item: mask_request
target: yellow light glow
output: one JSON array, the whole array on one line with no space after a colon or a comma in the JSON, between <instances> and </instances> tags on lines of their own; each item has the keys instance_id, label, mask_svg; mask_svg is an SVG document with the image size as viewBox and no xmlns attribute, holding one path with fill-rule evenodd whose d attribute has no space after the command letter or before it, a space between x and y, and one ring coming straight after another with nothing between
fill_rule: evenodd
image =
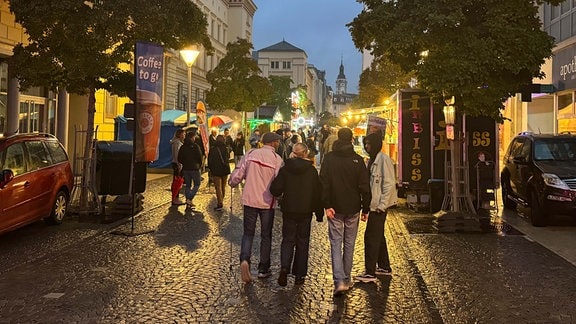
<instances>
[{"instance_id":1,"label":"yellow light glow","mask_svg":"<svg viewBox=\"0 0 576 324\"><path fill-rule=\"evenodd\" d=\"M449 106L444 106L443 111L445 119L445 123L449 125L454 125L455 121L455 107L452 105L447 105Z\"/></svg>"},{"instance_id":2,"label":"yellow light glow","mask_svg":"<svg viewBox=\"0 0 576 324\"><path fill-rule=\"evenodd\" d=\"M192 66L198 56L200 52L200 51L197 45L192 45L184 49L180 50L180 55L181 53L182 58L189 67Z\"/></svg>"}]
</instances>

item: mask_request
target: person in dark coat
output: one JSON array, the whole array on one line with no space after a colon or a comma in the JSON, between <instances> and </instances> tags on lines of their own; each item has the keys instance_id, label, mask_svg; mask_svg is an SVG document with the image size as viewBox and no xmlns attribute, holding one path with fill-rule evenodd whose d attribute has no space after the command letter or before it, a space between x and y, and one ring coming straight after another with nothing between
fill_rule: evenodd
<instances>
[{"instance_id":1,"label":"person in dark coat","mask_svg":"<svg viewBox=\"0 0 576 324\"><path fill-rule=\"evenodd\" d=\"M333 276L335 288L333 292L335 296L341 295L352 286L351 273L353 263L354 249L361 211L363 219L370 212L371 193L369 173L362 157L355 153L352 143L353 139L352 131L348 128L341 128L337 135L338 139L333 143L333 150L325 155L320 168L320 178L322 186L322 199L328 220Z\"/></svg>"},{"instance_id":2,"label":"person in dark coat","mask_svg":"<svg viewBox=\"0 0 576 324\"><path fill-rule=\"evenodd\" d=\"M245 152L246 142L245 138L242 132L238 132L237 135L232 144L232 149L234 156L234 161L236 167L244 155Z\"/></svg>"},{"instance_id":3,"label":"person in dark coat","mask_svg":"<svg viewBox=\"0 0 576 324\"><path fill-rule=\"evenodd\" d=\"M286 161L289 157L289 152L287 152L286 145L283 139L282 141L281 139L280 144L276 150L276 153L280 156L281 156L284 161ZM282 137L284 133L283 129L279 129L274 132Z\"/></svg>"},{"instance_id":4,"label":"person in dark coat","mask_svg":"<svg viewBox=\"0 0 576 324\"><path fill-rule=\"evenodd\" d=\"M320 197L321 193L320 182L317 171L311 161L307 159L308 147L302 143L298 143L293 146L292 158L288 159L280 170L278 175L272 182L269 190L275 197L283 196L281 207L283 214L281 253L281 268L278 280L280 286L287 286L287 275L291 272L295 277L295 283L300 285L304 282L308 269L309 246L312 214L315 213L317 221L322 222L324 212Z\"/></svg>"},{"instance_id":5,"label":"person in dark coat","mask_svg":"<svg viewBox=\"0 0 576 324\"><path fill-rule=\"evenodd\" d=\"M198 144L196 144L196 132L188 132L184 142L178 153L178 162L182 164L182 173L184 178L185 186L186 205L190 208L195 208L193 200L200 186L201 180L200 172L202 164L202 153Z\"/></svg>"},{"instance_id":6,"label":"person in dark coat","mask_svg":"<svg viewBox=\"0 0 576 324\"><path fill-rule=\"evenodd\" d=\"M229 151L225 141L225 137L222 135L217 135L215 145L210 148L208 156L208 167L210 170L210 174L215 188L217 201L217 205L214 209L220 212L223 208L223 203L228 175L230 174L229 155Z\"/></svg>"},{"instance_id":7,"label":"person in dark coat","mask_svg":"<svg viewBox=\"0 0 576 324\"><path fill-rule=\"evenodd\" d=\"M224 131L224 136L226 145L230 153L232 150L232 148L233 140L230 134L230 130L227 128L225 128Z\"/></svg>"}]
</instances>

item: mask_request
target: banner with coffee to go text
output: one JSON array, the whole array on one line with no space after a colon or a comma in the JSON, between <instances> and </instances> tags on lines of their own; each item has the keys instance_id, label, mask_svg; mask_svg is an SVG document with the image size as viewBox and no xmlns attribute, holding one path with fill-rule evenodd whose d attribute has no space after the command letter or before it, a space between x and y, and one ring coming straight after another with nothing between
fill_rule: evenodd
<instances>
[{"instance_id":1,"label":"banner with coffee to go text","mask_svg":"<svg viewBox=\"0 0 576 324\"><path fill-rule=\"evenodd\" d=\"M135 51L136 102L135 103L136 110L135 133L134 146L135 144L135 162L151 162L157 160L159 153L160 130L161 124L162 102L163 76L163 47L156 44L137 41Z\"/></svg>"}]
</instances>

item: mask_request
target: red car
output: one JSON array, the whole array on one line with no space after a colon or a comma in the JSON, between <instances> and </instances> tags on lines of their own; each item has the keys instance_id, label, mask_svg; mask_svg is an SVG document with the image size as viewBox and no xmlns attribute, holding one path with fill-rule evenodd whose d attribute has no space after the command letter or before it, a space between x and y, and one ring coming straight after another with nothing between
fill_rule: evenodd
<instances>
[{"instance_id":1,"label":"red car","mask_svg":"<svg viewBox=\"0 0 576 324\"><path fill-rule=\"evenodd\" d=\"M66 214L70 197L73 187L73 175L66 151L60 142L52 134L19 134L7 137L0 137L0 234L39 220L43 219L50 224L60 224Z\"/></svg>"}]
</instances>

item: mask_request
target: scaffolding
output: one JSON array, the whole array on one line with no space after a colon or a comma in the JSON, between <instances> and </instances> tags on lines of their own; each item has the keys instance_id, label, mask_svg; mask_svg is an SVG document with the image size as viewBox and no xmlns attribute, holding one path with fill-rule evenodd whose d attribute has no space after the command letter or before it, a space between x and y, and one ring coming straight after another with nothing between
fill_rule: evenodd
<instances>
[{"instance_id":1,"label":"scaffolding","mask_svg":"<svg viewBox=\"0 0 576 324\"><path fill-rule=\"evenodd\" d=\"M69 208L71 213L83 215L101 214L102 206L98 196L96 184L96 151L95 153L97 139L96 138L98 127L94 130L94 136L89 142L91 146L89 156L85 156L85 146L87 142L88 131L83 129L75 126L74 146L72 163L74 178L74 187L72 191L70 204Z\"/></svg>"}]
</instances>

